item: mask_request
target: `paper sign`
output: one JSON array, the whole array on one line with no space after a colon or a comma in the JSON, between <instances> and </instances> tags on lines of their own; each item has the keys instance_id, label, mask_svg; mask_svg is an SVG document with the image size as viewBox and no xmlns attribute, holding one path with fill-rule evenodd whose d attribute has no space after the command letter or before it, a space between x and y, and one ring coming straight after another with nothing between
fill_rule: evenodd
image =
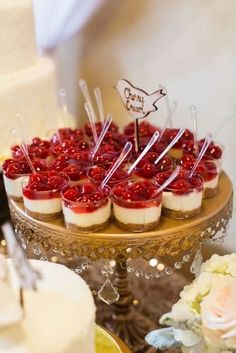
<instances>
[{"instance_id":1,"label":"paper sign","mask_svg":"<svg viewBox=\"0 0 236 353\"><path fill-rule=\"evenodd\" d=\"M9 223L5 223L2 227L3 234L7 244L7 248L9 257L12 258L13 265L19 280L19 286L24 289L36 289L37 285L37 281L41 278L40 272L36 271L31 267L30 263L26 257L23 250L20 245L16 239L15 234L12 227Z\"/></svg>"},{"instance_id":2,"label":"paper sign","mask_svg":"<svg viewBox=\"0 0 236 353\"><path fill-rule=\"evenodd\" d=\"M135 119L140 119L144 118L149 114L157 110L156 102L160 99L166 95L162 89L160 89L150 95L143 90L135 87L128 81L124 79L118 81L117 85L115 87L118 91L125 108L131 117Z\"/></svg>"}]
</instances>

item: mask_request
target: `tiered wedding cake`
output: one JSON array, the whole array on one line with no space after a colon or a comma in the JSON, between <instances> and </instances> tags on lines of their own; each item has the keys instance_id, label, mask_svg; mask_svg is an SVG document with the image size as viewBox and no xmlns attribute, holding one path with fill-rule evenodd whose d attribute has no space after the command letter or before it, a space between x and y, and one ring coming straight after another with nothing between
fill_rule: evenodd
<instances>
[{"instance_id":1,"label":"tiered wedding cake","mask_svg":"<svg viewBox=\"0 0 236 353\"><path fill-rule=\"evenodd\" d=\"M55 91L55 77L54 66L50 59L38 56L35 42L33 13L31 0L1 0L0 7L0 21L1 25L0 38L0 46L1 50L0 61L0 129L1 133L0 146L0 154L9 153L9 146L13 142L10 131L16 124L16 112L22 113L26 128L25 132L29 137L43 135L48 128L55 127L58 113Z\"/></svg>"},{"instance_id":2,"label":"tiered wedding cake","mask_svg":"<svg viewBox=\"0 0 236 353\"><path fill-rule=\"evenodd\" d=\"M11 259L6 262L0 254L0 291L1 295L0 310L0 353L95 353L95 347L94 339L95 329L95 307L92 295L87 284L77 275L65 267L61 265L36 260L32 260L31 265L41 273L42 277L37 284L37 291L29 290L24 290L24 308L22 312L18 299L19 295L18 279L12 265Z\"/></svg>"}]
</instances>

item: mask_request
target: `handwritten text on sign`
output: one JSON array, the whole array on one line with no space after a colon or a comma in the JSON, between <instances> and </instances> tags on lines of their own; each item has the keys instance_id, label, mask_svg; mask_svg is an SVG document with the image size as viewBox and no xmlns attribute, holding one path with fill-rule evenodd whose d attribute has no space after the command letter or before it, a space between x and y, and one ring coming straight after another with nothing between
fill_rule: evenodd
<instances>
[{"instance_id":1,"label":"handwritten text on sign","mask_svg":"<svg viewBox=\"0 0 236 353\"><path fill-rule=\"evenodd\" d=\"M158 108L155 103L161 98L166 95L165 94L162 89L160 89L150 95L143 90L135 87L128 81L123 79L118 81L116 87L123 103L130 116L136 119L141 119L145 117L150 113L156 111Z\"/></svg>"}]
</instances>

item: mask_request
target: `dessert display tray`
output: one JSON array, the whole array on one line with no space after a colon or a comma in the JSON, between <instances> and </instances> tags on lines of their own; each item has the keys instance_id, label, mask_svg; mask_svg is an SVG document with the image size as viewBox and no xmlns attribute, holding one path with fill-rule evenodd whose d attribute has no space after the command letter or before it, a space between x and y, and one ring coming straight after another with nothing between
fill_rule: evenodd
<instances>
[{"instance_id":1,"label":"dessert display tray","mask_svg":"<svg viewBox=\"0 0 236 353\"><path fill-rule=\"evenodd\" d=\"M65 228L64 223L62 218L55 221L45 222L39 221L34 219L25 213L23 204L10 201L10 207L12 220L15 226L24 236L29 242L34 241L41 245L46 251L50 249L56 252L63 252L65 257L74 256L87 257L94 261L101 259L130 258L142 258L148 260L156 256L163 256L165 255L176 256L179 252L198 247L201 241L214 237L218 231L225 229L232 214L232 200L233 190L231 181L225 172L222 172L220 176L218 193L211 198L204 200L202 208L200 213L192 219L178 220L162 217L158 227L153 231L138 233L129 233L116 226L113 221L104 231L92 233L78 233Z\"/></svg>"}]
</instances>

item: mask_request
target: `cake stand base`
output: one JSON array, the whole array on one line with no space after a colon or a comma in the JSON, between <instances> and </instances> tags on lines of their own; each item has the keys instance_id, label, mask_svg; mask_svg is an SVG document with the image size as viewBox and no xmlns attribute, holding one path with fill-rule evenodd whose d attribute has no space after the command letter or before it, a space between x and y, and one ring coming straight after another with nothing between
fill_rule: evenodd
<instances>
[{"instance_id":1,"label":"cake stand base","mask_svg":"<svg viewBox=\"0 0 236 353\"><path fill-rule=\"evenodd\" d=\"M110 306L99 300L96 294L101 285L104 281L104 277L101 274L101 267L95 265L92 271L85 274L85 277L92 287L97 307L97 323L102 326L113 332L124 341L133 353L152 353L157 351L149 346L144 339L146 335L150 330L158 328L158 322L161 315L169 311L174 303L178 300L179 293L188 282L184 276L179 273L172 274L170 282L170 277L165 277L158 280L148 280L144 278L137 278L133 275L127 274L126 263L120 260L116 266L115 277L112 281L115 285L120 295L120 300ZM138 259L137 266L147 270L150 269L148 263ZM132 288L132 295L130 290Z\"/></svg>"}]
</instances>

